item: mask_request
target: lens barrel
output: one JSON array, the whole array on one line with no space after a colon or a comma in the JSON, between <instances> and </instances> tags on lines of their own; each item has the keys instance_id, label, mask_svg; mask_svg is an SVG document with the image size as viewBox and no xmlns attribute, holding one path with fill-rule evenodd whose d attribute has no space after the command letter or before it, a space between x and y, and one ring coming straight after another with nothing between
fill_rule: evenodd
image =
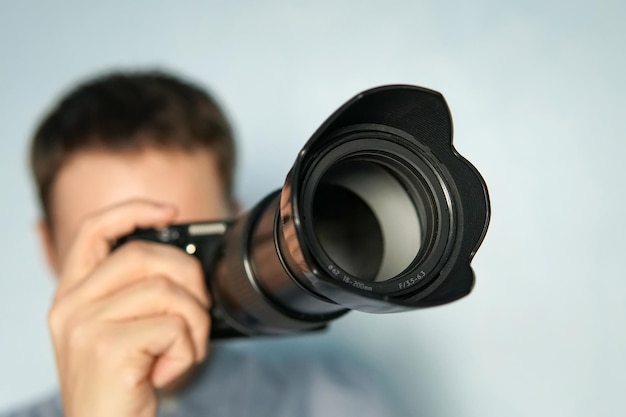
<instances>
[{"instance_id":1,"label":"lens barrel","mask_svg":"<svg viewBox=\"0 0 626 417\"><path fill-rule=\"evenodd\" d=\"M237 219L225 236L223 257L209 282L218 306L215 315L243 334L280 334L316 329L352 309L376 313L395 312L451 302L469 293L474 282L470 261L485 235L489 218L489 204L486 186L477 170L452 147L452 124L446 102L438 92L412 86L385 86L362 93L337 110L318 130L300 152L281 190L269 195L247 214Z\"/></svg>"}]
</instances>

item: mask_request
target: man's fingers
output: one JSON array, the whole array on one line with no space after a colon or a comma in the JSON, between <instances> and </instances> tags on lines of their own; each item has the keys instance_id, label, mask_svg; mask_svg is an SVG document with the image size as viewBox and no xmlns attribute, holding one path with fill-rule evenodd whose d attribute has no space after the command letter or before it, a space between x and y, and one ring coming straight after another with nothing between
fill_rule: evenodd
<instances>
[{"instance_id":1,"label":"man's fingers","mask_svg":"<svg viewBox=\"0 0 626 417\"><path fill-rule=\"evenodd\" d=\"M164 315L145 318L140 320L108 324L104 332L96 339L97 359L102 365L110 367L110 372L117 373L124 370L124 384L129 387L135 387L148 382L156 388L162 387L174 380L190 368L195 361L193 344L191 340L188 326L184 319L179 316L171 315ZM111 375L112 380L119 379L119 375Z\"/></svg>"},{"instance_id":2,"label":"man's fingers","mask_svg":"<svg viewBox=\"0 0 626 417\"><path fill-rule=\"evenodd\" d=\"M128 321L163 315L176 315L182 317L186 323L193 341L195 355L195 359L198 363L205 358L208 339L210 322L208 310L183 288L162 276L155 276L140 281L92 305L83 320L90 321Z\"/></svg>"},{"instance_id":3,"label":"man's fingers","mask_svg":"<svg viewBox=\"0 0 626 417\"><path fill-rule=\"evenodd\" d=\"M173 221L176 211L173 206L141 200L137 200L118 205L92 215L84 220L76 234L70 250L64 262L64 267L56 294L60 294L71 288L92 271L94 267L108 255L112 243L119 238L132 232L137 228L163 228Z\"/></svg>"},{"instance_id":4,"label":"man's fingers","mask_svg":"<svg viewBox=\"0 0 626 417\"><path fill-rule=\"evenodd\" d=\"M164 276L189 291L203 307L209 308L210 304L201 264L198 260L179 249L168 245L141 241L132 241L125 244L115 251L85 280L77 284L72 291L72 297L81 302L91 302L111 294L148 277L157 276Z\"/></svg>"}]
</instances>

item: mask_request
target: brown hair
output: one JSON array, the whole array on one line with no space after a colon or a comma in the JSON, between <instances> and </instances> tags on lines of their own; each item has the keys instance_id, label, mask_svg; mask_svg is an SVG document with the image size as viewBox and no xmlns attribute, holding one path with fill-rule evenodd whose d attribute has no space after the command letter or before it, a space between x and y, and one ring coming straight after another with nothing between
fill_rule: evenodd
<instances>
[{"instance_id":1,"label":"brown hair","mask_svg":"<svg viewBox=\"0 0 626 417\"><path fill-rule=\"evenodd\" d=\"M44 216L49 219L51 190L58 173L71 156L80 151L96 149L111 151L137 151L147 147L152 147L190 151L200 148L207 148L217 156L218 169L228 198L232 196L235 162L235 146L231 127L224 114L216 102L206 91L188 82L162 72L116 72L90 80L77 86L62 98L43 120L35 132L32 143L30 157L31 166Z\"/></svg>"}]
</instances>

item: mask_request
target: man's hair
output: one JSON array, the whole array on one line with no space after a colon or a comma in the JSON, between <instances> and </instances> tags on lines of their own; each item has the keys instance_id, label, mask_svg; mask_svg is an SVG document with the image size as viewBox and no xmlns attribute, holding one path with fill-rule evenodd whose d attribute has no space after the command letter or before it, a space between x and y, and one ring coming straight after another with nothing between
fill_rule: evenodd
<instances>
[{"instance_id":1,"label":"man's hair","mask_svg":"<svg viewBox=\"0 0 626 417\"><path fill-rule=\"evenodd\" d=\"M116 72L93 79L76 87L61 99L41 123L34 134L30 156L30 162L44 216L50 221L51 189L62 167L76 153L89 150L119 151L138 151L148 148L154 148L190 151L204 148L210 150L216 157L218 168L227 198L231 198L234 178L235 146L231 127L224 114L216 102L206 91L188 82L162 72Z\"/></svg>"}]
</instances>

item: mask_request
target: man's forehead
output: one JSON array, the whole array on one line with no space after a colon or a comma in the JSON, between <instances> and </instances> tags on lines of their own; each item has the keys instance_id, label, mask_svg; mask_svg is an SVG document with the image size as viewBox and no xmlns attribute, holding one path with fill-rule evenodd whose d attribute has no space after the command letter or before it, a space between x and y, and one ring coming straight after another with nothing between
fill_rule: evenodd
<instances>
[{"instance_id":1,"label":"man's forehead","mask_svg":"<svg viewBox=\"0 0 626 417\"><path fill-rule=\"evenodd\" d=\"M72 156L63 167L53 185L51 197L51 219L59 228L74 229L86 216L111 206L133 199L145 199L157 202L165 202L177 205L183 218L187 218L226 215L222 212L226 199L213 152L202 149L192 152L149 148L144 150L128 152L110 152L98 150L83 151Z\"/></svg>"}]
</instances>

